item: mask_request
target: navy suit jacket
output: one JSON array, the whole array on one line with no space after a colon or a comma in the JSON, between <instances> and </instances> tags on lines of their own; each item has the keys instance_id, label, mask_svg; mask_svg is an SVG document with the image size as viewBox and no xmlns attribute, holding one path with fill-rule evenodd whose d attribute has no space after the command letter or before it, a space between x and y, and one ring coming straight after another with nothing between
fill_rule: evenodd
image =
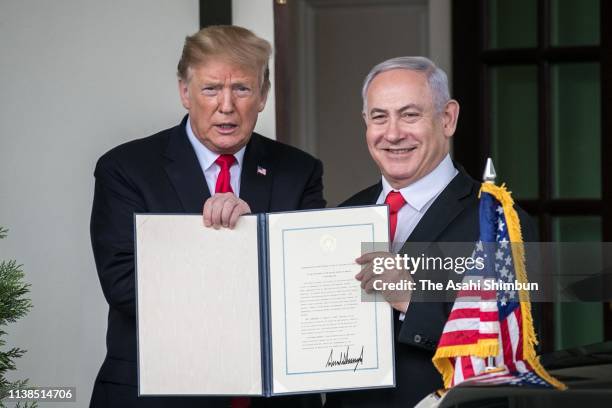
<instances>
[{"instance_id":1,"label":"navy suit jacket","mask_svg":"<svg viewBox=\"0 0 612 408\"><path fill-rule=\"evenodd\" d=\"M395 354L396 388L389 388L343 392L328 394L328 407L341 407L370 408L383 406L387 408L412 407L428 394L443 387L442 378L431 362L444 326L453 304L446 302L424 302L412 301L402 322L398 319L399 314L395 312ZM413 243L450 242L476 242L479 237L479 208L478 193L480 185L459 167L459 172L431 205L411 234L407 241ZM340 205L349 206L375 204L382 190L380 182L354 195ZM534 232L526 214L519 209L523 223L523 235L527 241L534 237ZM406 253L405 247L399 253Z\"/></svg>"},{"instance_id":2,"label":"navy suit jacket","mask_svg":"<svg viewBox=\"0 0 612 408\"><path fill-rule=\"evenodd\" d=\"M97 378L95 388L101 383L125 385L134 388L137 384L135 282L134 264L133 213L201 213L205 201L210 195L202 170L185 131L186 118L178 125L149 137L129 142L112 149L100 158L95 169L95 190L91 219L91 237L96 266L104 295L109 305L107 337L107 354ZM320 161L297 149L269 139L254 133L246 147L240 182L240 198L248 203L253 213L320 208L326 206L322 194L322 165ZM226 406L228 398L191 398L188 402L202 406ZM154 405L155 398L140 398L137 406L172 406L173 398L164 398L165 405ZM102 392L95 389L91 406L104 406ZM180 400L173 403L187 406L187 402ZM266 169L266 175L260 174L258 167ZM123 406L133 406L125 401L118 401ZM150 405L142 405L148 400Z\"/></svg>"}]
</instances>

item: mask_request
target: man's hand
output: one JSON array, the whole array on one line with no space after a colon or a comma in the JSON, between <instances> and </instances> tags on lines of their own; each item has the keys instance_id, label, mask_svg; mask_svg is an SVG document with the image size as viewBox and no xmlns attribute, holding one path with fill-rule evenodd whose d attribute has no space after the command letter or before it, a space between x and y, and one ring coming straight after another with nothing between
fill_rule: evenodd
<instances>
[{"instance_id":1,"label":"man's hand","mask_svg":"<svg viewBox=\"0 0 612 408\"><path fill-rule=\"evenodd\" d=\"M374 285L375 281L380 281L375 285L379 288L388 283L398 283L404 280L411 282L413 281L412 277L408 271L395 268L389 269L385 268L383 274L375 274L373 268L373 263L375 258L395 258L393 254L386 252L373 252L362 255L355 261L362 266L362 270L354 277L361 282L361 287L367 293L371 293L375 290ZM404 290L391 290L385 288L379 291L393 308L403 313L407 311L412 292L408 289Z\"/></svg>"},{"instance_id":2,"label":"man's hand","mask_svg":"<svg viewBox=\"0 0 612 408\"><path fill-rule=\"evenodd\" d=\"M237 197L232 193L216 193L204 202L203 213L204 225L207 227L212 227L216 229L223 227L233 229L236 224L239 217L240 216L251 212L249 205L243 200Z\"/></svg>"}]
</instances>

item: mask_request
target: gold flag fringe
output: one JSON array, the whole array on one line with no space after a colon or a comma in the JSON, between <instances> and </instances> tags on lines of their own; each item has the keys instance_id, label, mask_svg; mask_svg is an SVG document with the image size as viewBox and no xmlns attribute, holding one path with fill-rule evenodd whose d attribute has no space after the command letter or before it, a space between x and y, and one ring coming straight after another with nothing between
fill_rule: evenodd
<instances>
[{"instance_id":1,"label":"gold flag fringe","mask_svg":"<svg viewBox=\"0 0 612 408\"><path fill-rule=\"evenodd\" d=\"M512 253L517 280L522 283L527 283L527 275L525 267L525 255L519 217L514 207L514 201L504 185L499 187L491 183L483 183L479 195L483 192L489 193L499 201L503 208L512 248ZM442 375L445 388L447 389L451 387L454 374L454 368L450 361L450 358L469 355L482 358L498 355L499 349L499 343L497 339L482 339L475 345L468 345L450 346L437 349L432 361L434 365ZM535 351L535 347L538 343L533 324L529 294L526 290L519 290L519 297L521 308L523 335L523 349L524 359L533 369L535 373L554 387L561 390L566 390L566 386L548 373L543 367Z\"/></svg>"},{"instance_id":2,"label":"gold flag fringe","mask_svg":"<svg viewBox=\"0 0 612 408\"><path fill-rule=\"evenodd\" d=\"M507 190L504 184L497 186L492 183L483 183L480 192L486 192L492 195L501 203L504 213L508 230L517 280L521 283L528 283L525 265L525 254L522 234L519 217L514 207L514 202L510 194ZM538 343L533 323L529 293L525 290L519 290L519 298L521 305L521 310L523 334L523 350L524 360L528 362L532 367L536 374L556 388L562 390L566 390L566 386L548 373L541 364L539 358L536 354L535 347Z\"/></svg>"}]
</instances>

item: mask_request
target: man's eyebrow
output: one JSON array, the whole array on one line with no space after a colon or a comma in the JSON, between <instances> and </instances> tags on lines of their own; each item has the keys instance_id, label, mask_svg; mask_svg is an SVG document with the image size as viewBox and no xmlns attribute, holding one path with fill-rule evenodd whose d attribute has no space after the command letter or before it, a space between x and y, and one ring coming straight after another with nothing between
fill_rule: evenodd
<instances>
[{"instance_id":1,"label":"man's eyebrow","mask_svg":"<svg viewBox=\"0 0 612 408\"><path fill-rule=\"evenodd\" d=\"M402 106L395 111L400 113L409 109L415 109L419 111L423 110L421 106L417 104L413 103L409 103L409 104ZM387 114L388 114L388 111L384 109L378 108L373 108L369 111L371 116L378 113Z\"/></svg>"},{"instance_id":2,"label":"man's eyebrow","mask_svg":"<svg viewBox=\"0 0 612 408\"><path fill-rule=\"evenodd\" d=\"M378 108L374 108L370 110L370 116L371 116L377 113L382 113L386 114L387 112L386 110Z\"/></svg>"},{"instance_id":3,"label":"man's eyebrow","mask_svg":"<svg viewBox=\"0 0 612 408\"><path fill-rule=\"evenodd\" d=\"M409 109L415 109L420 111L423 110L421 106L413 103L410 103L398 109L397 112L402 112Z\"/></svg>"},{"instance_id":4,"label":"man's eyebrow","mask_svg":"<svg viewBox=\"0 0 612 408\"><path fill-rule=\"evenodd\" d=\"M221 84L221 82L217 80L203 80L201 84L201 86L220 86Z\"/></svg>"}]
</instances>

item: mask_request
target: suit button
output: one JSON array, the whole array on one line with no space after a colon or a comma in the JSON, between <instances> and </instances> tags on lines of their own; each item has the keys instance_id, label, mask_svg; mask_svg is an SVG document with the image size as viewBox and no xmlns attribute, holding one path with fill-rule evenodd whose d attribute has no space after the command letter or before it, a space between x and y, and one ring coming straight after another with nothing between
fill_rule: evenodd
<instances>
[{"instance_id":1,"label":"suit button","mask_svg":"<svg viewBox=\"0 0 612 408\"><path fill-rule=\"evenodd\" d=\"M418 334L417 333L414 337L414 342L416 343L420 343L421 341L422 340L420 335Z\"/></svg>"}]
</instances>

